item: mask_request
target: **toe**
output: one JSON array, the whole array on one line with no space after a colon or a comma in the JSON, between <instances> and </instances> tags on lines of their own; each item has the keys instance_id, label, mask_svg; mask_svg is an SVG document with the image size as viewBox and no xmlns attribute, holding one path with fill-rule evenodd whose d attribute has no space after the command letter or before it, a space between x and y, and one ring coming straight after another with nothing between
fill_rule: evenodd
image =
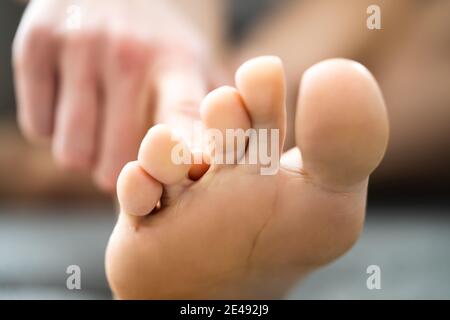
<instances>
[{"instance_id":1,"label":"toe","mask_svg":"<svg viewBox=\"0 0 450 320\"><path fill-rule=\"evenodd\" d=\"M118 199L122 212L133 216L144 216L151 212L157 204L162 194L162 185L141 168L137 161L133 161L124 166L119 176L117 183L117 193Z\"/></svg>"},{"instance_id":2,"label":"toe","mask_svg":"<svg viewBox=\"0 0 450 320\"><path fill-rule=\"evenodd\" d=\"M279 140L280 151L282 150L285 134L286 121L285 100L285 80L283 67L281 61L278 57L270 56L264 56L249 60L242 65L236 73L235 78L237 88L243 99L246 108L251 118L252 126L257 129L265 128L270 129L279 129Z\"/></svg>"},{"instance_id":3,"label":"toe","mask_svg":"<svg viewBox=\"0 0 450 320\"><path fill-rule=\"evenodd\" d=\"M334 59L319 63L306 71L302 78L296 118L296 138L297 144L301 151L304 171L323 185L339 188L353 186L366 180L368 176L379 164L384 154L387 145L388 135L388 123L386 110L381 92L374 78L366 68L355 62L342 59Z\"/></svg>"},{"instance_id":4,"label":"toe","mask_svg":"<svg viewBox=\"0 0 450 320\"><path fill-rule=\"evenodd\" d=\"M234 88L226 86L217 89L208 94L203 101L201 107L201 117L204 124L207 129L209 143L213 144L213 148L209 150L215 164L222 163L224 155L228 155L230 162L234 163L240 159L245 151L245 137L246 130L250 128L251 123L239 92Z\"/></svg>"},{"instance_id":5,"label":"toe","mask_svg":"<svg viewBox=\"0 0 450 320\"><path fill-rule=\"evenodd\" d=\"M295 172L300 172L302 167L302 162L301 155L298 148L294 147L282 154L280 161L280 165L284 168Z\"/></svg>"},{"instance_id":6,"label":"toe","mask_svg":"<svg viewBox=\"0 0 450 320\"><path fill-rule=\"evenodd\" d=\"M143 169L150 175L163 184L168 185L175 184L187 178L189 170L191 166L192 159L192 155L186 143L172 130L166 125L160 124L151 128L146 135L141 144L138 155L138 162Z\"/></svg>"}]
</instances>

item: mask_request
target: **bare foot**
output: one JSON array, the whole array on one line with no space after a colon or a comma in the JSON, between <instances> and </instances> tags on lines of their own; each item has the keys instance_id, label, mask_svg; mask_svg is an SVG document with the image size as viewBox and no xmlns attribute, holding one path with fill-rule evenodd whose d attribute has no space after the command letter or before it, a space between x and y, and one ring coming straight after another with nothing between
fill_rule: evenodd
<instances>
[{"instance_id":1,"label":"bare foot","mask_svg":"<svg viewBox=\"0 0 450 320\"><path fill-rule=\"evenodd\" d=\"M171 149L178 142L171 139L171 128L161 125L151 128L142 142L137 161L126 164L119 178L117 189L121 212L109 243L106 256L107 276L115 297L124 299L169 298L280 298L298 279L312 270L337 258L349 249L357 239L364 221L368 177L382 159L388 139L388 123L383 99L375 80L363 66L351 61L337 59L322 62L309 69L303 76L296 120L296 143L302 154L295 148L281 155L281 169L274 175L261 175L261 164L212 164L198 181L189 180L190 165L175 165L171 158ZM277 57L260 57L244 63L236 73L236 88L224 87L211 92L205 99L201 109L202 119L206 127L223 130L229 128L279 129L280 137L277 146L282 151L285 128L285 85L282 63ZM251 138L248 145L256 142Z\"/></svg>"}]
</instances>

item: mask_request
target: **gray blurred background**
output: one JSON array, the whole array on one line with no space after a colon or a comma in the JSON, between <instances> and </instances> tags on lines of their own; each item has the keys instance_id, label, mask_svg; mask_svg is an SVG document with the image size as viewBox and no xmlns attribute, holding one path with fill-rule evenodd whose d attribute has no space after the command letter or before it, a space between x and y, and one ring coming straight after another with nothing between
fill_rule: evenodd
<instances>
[{"instance_id":1,"label":"gray blurred background","mask_svg":"<svg viewBox=\"0 0 450 320\"><path fill-rule=\"evenodd\" d=\"M441 207L426 206L421 208L406 205L398 208L369 206L366 226L361 238L354 248L346 255L330 265L315 272L308 278L294 287L286 298L291 299L450 299L450 221L449 214ZM103 265L104 250L114 221L111 214L113 207L88 206L84 207L54 207L0 206L0 299L111 299L106 282ZM75 264L81 267L81 290L70 290L66 289L67 267ZM369 265L378 265L381 270L381 289L369 290L365 284L369 275L366 271Z\"/></svg>"}]
</instances>

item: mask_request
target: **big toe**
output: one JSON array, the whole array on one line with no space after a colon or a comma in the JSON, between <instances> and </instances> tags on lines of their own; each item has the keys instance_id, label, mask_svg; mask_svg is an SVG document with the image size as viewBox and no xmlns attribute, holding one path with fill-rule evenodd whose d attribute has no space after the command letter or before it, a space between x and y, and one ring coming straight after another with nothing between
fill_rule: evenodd
<instances>
[{"instance_id":1,"label":"big toe","mask_svg":"<svg viewBox=\"0 0 450 320\"><path fill-rule=\"evenodd\" d=\"M296 142L302 153L303 170L323 185L333 188L344 188L353 186L366 180L368 176L378 165L382 159L386 149L388 138L388 120L384 101L376 80L366 68L360 64L349 60L341 59L333 59L321 62L308 69L303 76L300 88L296 119Z\"/></svg>"}]
</instances>

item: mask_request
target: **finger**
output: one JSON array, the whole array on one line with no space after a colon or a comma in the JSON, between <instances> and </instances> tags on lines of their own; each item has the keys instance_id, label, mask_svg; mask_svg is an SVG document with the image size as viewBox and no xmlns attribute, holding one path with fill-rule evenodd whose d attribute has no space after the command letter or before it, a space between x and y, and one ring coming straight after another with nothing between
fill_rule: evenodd
<instances>
[{"instance_id":1,"label":"finger","mask_svg":"<svg viewBox=\"0 0 450 320\"><path fill-rule=\"evenodd\" d=\"M178 130L188 144L195 148L192 144L197 143L192 140L194 133L194 124L200 124L200 104L207 91L207 82L201 69L194 64L186 61L174 59L162 67L158 73L155 84L157 97L157 106L156 121L159 123L165 123Z\"/></svg>"},{"instance_id":2,"label":"finger","mask_svg":"<svg viewBox=\"0 0 450 320\"><path fill-rule=\"evenodd\" d=\"M18 109L17 113L19 126L24 134L31 140L48 140L51 136L53 128L53 114L55 101L56 83L56 63L57 41L50 27L44 26L36 26L29 28L19 28L13 44L13 59L14 75L17 103Z\"/></svg>"},{"instance_id":3,"label":"finger","mask_svg":"<svg viewBox=\"0 0 450 320\"><path fill-rule=\"evenodd\" d=\"M94 177L98 185L106 191L113 191L120 169L128 162L136 158L140 142L144 136L149 124L149 116L147 108L149 97L147 74L150 53L144 44L135 39L123 37L115 41L109 46L103 73L103 78L105 99L102 122L102 130L99 145L99 150Z\"/></svg>"},{"instance_id":4,"label":"finger","mask_svg":"<svg viewBox=\"0 0 450 320\"><path fill-rule=\"evenodd\" d=\"M53 145L53 153L58 163L64 167L76 169L87 169L91 167L94 157L98 111L98 102L96 56L96 37L85 33L78 33L68 37L61 55L60 66L61 91L56 112Z\"/></svg>"},{"instance_id":5,"label":"finger","mask_svg":"<svg viewBox=\"0 0 450 320\"><path fill-rule=\"evenodd\" d=\"M173 128L180 134L189 146L193 153L197 155L191 167L189 175L192 180L198 180L208 170L209 166L204 160L204 148L202 139L196 139L196 135L198 131L203 129L200 119L200 105L203 98L206 94L209 82L206 78L202 69L196 65L182 59L175 58L166 63L159 70L155 84L157 96L156 122L170 125Z\"/></svg>"}]
</instances>

